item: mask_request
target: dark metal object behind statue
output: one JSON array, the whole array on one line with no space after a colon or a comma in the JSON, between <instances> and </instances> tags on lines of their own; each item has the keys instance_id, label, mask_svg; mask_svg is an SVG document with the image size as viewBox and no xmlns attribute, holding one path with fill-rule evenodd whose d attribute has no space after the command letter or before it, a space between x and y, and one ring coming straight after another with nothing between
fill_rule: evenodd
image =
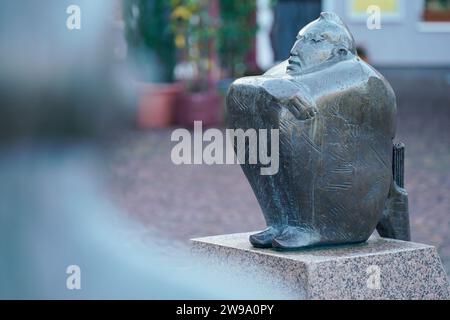
<instances>
[{"instance_id":1,"label":"dark metal object behind statue","mask_svg":"<svg viewBox=\"0 0 450 320\"><path fill-rule=\"evenodd\" d=\"M303 28L299 33L288 60L273 68L262 76L242 78L234 82L229 91L227 99L229 127L233 129L279 129L279 155L280 169L277 175L265 176L260 174L261 165L243 164L242 168L254 191L263 212L268 228L262 232L249 237L254 246L263 248L272 247L284 250L323 245L356 243L366 241L377 227L382 236L409 240L409 224L406 192L403 188L403 170L404 146L392 146L395 135L396 101L395 95L389 83L373 68L358 58L353 37L346 26L336 14L322 13L320 18Z\"/></svg>"}]
</instances>

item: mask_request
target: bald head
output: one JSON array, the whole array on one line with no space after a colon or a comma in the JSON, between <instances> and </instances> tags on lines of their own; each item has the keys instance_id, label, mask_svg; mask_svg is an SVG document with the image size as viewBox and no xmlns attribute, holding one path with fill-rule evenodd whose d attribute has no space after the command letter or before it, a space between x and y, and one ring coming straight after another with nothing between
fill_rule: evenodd
<instances>
[{"instance_id":1,"label":"bald head","mask_svg":"<svg viewBox=\"0 0 450 320\"><path fill-rule=\"evenodd\" d=\"M329 61L340 61L352 57L356 55L356 47L354 39L348 28L343 22L337 14L325 12L320 15L319 19L312 22L306 26L298 33L296 42L291 50L287 72L293 74L306 72L311 69L318 67L322 64Z\"/></svg>"}]
</instances>

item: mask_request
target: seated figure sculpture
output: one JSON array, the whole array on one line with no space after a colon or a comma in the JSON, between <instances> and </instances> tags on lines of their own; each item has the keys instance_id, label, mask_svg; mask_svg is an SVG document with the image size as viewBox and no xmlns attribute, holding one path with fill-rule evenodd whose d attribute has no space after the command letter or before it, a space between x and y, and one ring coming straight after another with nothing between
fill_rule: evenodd
<instances>
[{"instance_id":1,"label":"seated figure sculpture","mask_svg":"<svg viewBox=\"0 0 450 320\"><path fill-rule=\"evenodd\" d=\"M396 98L391 86L379 73L357 56L355 42L348 28L336 14L325 12L317 19L300 30L288 60L276 66L261 76L238 79L231 86L227 95L228 125L229 129L279 129L279 172L271 176L260 174L261 165L242 163L242 168L258 200L267 224L267 229L250 237L250 241L254 247L287 250L316 246L365 242L376 229L384 237L409 240L409 224L406 192L403 188L402 148L394 145L396 121Z\"/></svg>"}]
</instances>

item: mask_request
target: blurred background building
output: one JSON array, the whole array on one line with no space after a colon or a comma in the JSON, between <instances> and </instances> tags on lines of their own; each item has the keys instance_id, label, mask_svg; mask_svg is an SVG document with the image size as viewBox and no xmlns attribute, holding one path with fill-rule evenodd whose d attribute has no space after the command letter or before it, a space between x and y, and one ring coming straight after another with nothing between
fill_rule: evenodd
<instances>
[{"instance_id":1,"label":"blurred background building","mask_svg":"<svg viewBox=\"0 0 450 320\"><path fill-rule=\"evenodd\" d=\"M346 0L342 1L326 0L279 0L275 6L276 20L274 31L274 44L276 55L276 60L283 60L290 47L295 31L316 17L322 11L333 11L340 15L352 31L359 46L363 47L372 58L372 63L378 66L450 66L450 43L449 39L450 27L450 1L446 0ZM366 23L369 16L367 10L372 5L379 6L381 10L381 30L369 30Z\"/></svg>"},{"instance_id":2,"label":"blurred background building","mask_svg":"<svg viewBox=\"0 0 450 320\"><path fill-rule=\"evenodd\" d=\"M223 0L125 0L118 10L118 24L124 32L128 46L118 49L131 64L139 84L140 95L137 122L140 128L165 127L172 125L192 126L193 120L201 120L208 125L221 124L224 119L223 96L233 79L246 75L259 74L288 57L297 32L305 25L318 17L321 11L334 11L342 17L353 33L361 54L370 59L370 63L378 67L450 67L450 0L345 0L341 1L325 0L253 0L249 1ZM380 10L380 28L368 29L367 22L371 16L370 6L377 6ZM151 96L152 103L147 99Z\"/></svg>"},{"instance_id":3,"label":"blurred background building","mask_svg":"<svg viewBox=\"0 0 450 320\"><path fill-rule=\"evenodd\" d=\"M381 66L450 66L450 1L445 0L351 0L344 1L324 1L324 8L338 13L345 21L352 31L359 46L365 47L374 65ZM368 15L366 11L370 5L378 5L381 9L381 30L368 30L366 23Z\"/></svg>"}]
</instances>

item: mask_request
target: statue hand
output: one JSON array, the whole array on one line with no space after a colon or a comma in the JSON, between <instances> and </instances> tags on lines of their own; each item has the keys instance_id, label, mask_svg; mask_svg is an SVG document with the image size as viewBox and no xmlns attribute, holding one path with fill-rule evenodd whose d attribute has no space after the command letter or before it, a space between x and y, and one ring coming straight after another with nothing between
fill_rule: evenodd
<instances>
[{"instance_id":1,"label":"statue hand","mask_svg":"<svg viewBox=\"0 0 450 320\"><path fill-rule=\"evenodd\" d=\"M302 121L311 119L315 117L318 112L318 111L314 103L310 101L307 101L297 95L295 95L288 100L286 105L290 111L298 120L302 120Z\"/></svg>"}]
</instances>

